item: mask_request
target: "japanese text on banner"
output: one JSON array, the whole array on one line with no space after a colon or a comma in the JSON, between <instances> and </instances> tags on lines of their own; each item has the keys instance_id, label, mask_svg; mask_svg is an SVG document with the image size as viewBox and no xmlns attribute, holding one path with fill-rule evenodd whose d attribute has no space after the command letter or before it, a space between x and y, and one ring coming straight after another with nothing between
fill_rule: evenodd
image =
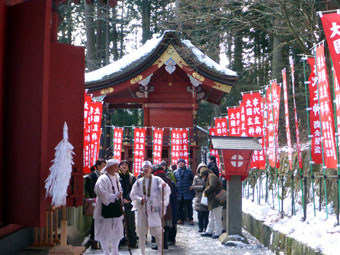
<instances>
[{"instance_id":1,"label":"japanese text on banner","mask_svg":"<svg viewBox=\"0 0 340 255\"><path fill-rule=\"evenodd\" d=\"M177 164L177 162L180 157L180 147L182 143L181 132L181 130L179 129L172 129L171 132L171 164Z\"/></svg>"},{"instance_id":2,"label":"japanese text on banner","mask_svg":"<svg viewBox=\"0 0 340 255\"><path fill-rule=\"evenodd\" d=\"M288 99L287 82L286 73L286 69L283 69L282 72L283 86L284 104L285 115L286 131L287 142L288 150L289 168L291 170L293 169L292 162L292 153L291 136L290 129L289 116Z\"/></svg>"},{"instance_id":3,"label":"japanese text on banner","mask_svg":"<svg viewBox=\"0 0 340 255\"><path fill-rule=\"evenodd\" d=\"M102 102L92 102L90 106L91 124L91 149L90 147L91 153L91 165L94 165L97 159L98 159L100 146L101 128L102 108Z\"/></svg>"},{"instance_id":4,"label":"japanese text on banner","mask_svg":"<svg viewBox=\"0 0 340 255\"><path fill-rule=\"evenodd\" d=\"M90 173L91 161L90 155L91 155L90 151L91 133L91 119L90 114L91 96L89 96L85 94L84 107L84 136L83 155L83 172L86 173Z\"/></svg>"},{"instance_id":5,"label":"japanese text on banner","mask_svg":"<svg viewBox=\"0 0 340 255\"><path fill-rule=\"evenodd\" d=\"M189 133L188 129L184 129L181 131L182 143L182 144L180 152L180 158L184 159L186 163L186 165L190 165L189 158Z\"/></svg>"},{"instance_id":6,"label":"japanese text on banner","mask_svg":"<svg viewBox=\"0 0 340 255\"><path fill-rule=\"evenodd\" d=\"M229 128L230 137L231 136L240 136L241 124L241 120L240 107L231 107L229 108L228 109Z\"/></svg>"},{"instance_id":7,"label":"japanese text on banner","mask_svg":"<svg viewBox=\"0 0 340 255\"><path fill-rule=\"evenodd\" d=\"M253 92L251 93L247 93L243 94L243 102L246 122L245 124L246 128L246 132L247 136L252 137L263 137L263 123L262 102L262 98L260 92ZM252 161L250 167L254 168L265 169L265 163L264 150L254 151ZM262 141L259 142L262 143Z\"/></svg>"},{"instance_id":8,"label":"japanese text on banner","mask_svg":"<svg viewBox=\"0 0 340 255\"><path fill-rule=\"evenodd\" d=\"M322 138L324 153L324 163L327 168L337 168L337 162L335 146L334 126L333 117L333 110L331 101L330 90L325 60L324 51L324 45L322 44L316 47L316 62L318 82L318 90L320 109L321 122Z\"/></svg>"},{"instance_id":9,"label":"japanese text on banner","mask_svg":"<svg viewBox=\"0 0 340 255\"><path fill-rule=\"evenodd\" d=\"M160 164L162 159L162 154L163 136L163 129L154 129L153 132L153 164Z\"/></svg>"},{"instance_id":10,"label":"japanese text on banner","mask_svg":"<svg viewBox=\"0 0 340 255\"><path fill-rule=\"evenodd\" d=\"M317 85L317 81L315 69L315 58L308 58L308 62L311 68L311 73L309 77L309 105L311 110L309 115L311 139L311 151L312 161L316 164L322 164L322 159L321 136L321 128L319 112L319 106Z\"/></svg>"},{"instance_id":11,"label":"japanese text on banner","mask_svg":"<svg viewBox=\"0 0 340 255\"><path fill-rule=\"evenodd\" d=\"M215 118L215 122L216 136L227 136L228 134L228 129L227 118L225 117L217 117L219 118Z\"/></svg>"},{"instance_id":12,"label":"japanese text on banner","mask_svg":"<svg viewBox=\"0 0 340 255\"><path fill-rule=\"evenodd\" d=\"M139 175L142 165L143 162L145 158L145 142L146 132L146 128L134 128L134 175L137 176Z\"/></svg>"},{"instance_id":13,"label":"japanese text on banner","mask_svg":"<svg viewBox=\"0 0 340 255\"><path fill-rule=\"evenodd\" d=\"M113 144L114 148L113 153L114 159L115 159L120 162L121 160L122 147L123 139L123 128L114 128L114 138Z\"/></svg>"},{"instance_id":14,"label":"japanese text on banner","mask_svg":"<svg viewBox=\"0 0 340 255\"><path fill-rule=\"evenodd\" d=\"M337 12L334 13L322 14L321 19L326 37L327 42L333 62L335 71L338 77L340 77L340 14Z\"/></svg>"},{"instance_id":15,"label":"japanese text on banner","mask_svg":"<svg viewBox=\"0 0 340 255\"><path fill-rule=\"evenodd\" d=\"M268 112L268 140L268 156L269 162L272 167L279 167L278 146L278 125L279 117L280 103L280 99L281 87L277 85L277 81L273 81L270 87L267 88Z\"/></svg>"}]
</instances>

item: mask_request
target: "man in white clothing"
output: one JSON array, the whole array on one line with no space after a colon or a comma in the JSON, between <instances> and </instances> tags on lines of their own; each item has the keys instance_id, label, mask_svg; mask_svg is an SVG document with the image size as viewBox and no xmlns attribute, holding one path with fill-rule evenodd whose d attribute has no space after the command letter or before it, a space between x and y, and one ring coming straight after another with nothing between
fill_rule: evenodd
<instances>
[{"instance_id":1,"label":"man in white clothing","mask_svg":"<svg viewBox=\"0 0 340 255\"><path fill-rule=\"evenodd\" d=\"M146 236L148 232L148 228L150 228L150 234L156 238L157 247L163 247L162 240L162 213L164 215L169 201L171 191L169 186L159 177L151 175L152 165L150 161L145 161L142 166L144 174L144 176L136 181L133 186L129 197L132 199L133 209L137 211L137 224L136 230L139 237L139 242L142 255L145 255L145 246ZM164 211L162 212L162 189L164 192ZM161 254L161 249L159 249L157 253Z\"/></svg>"},{"instance_id":2,"label":"man in white clothing","mask_svg":"<svg viewBox=\"0 0 340 255\"><path fill-rule=\"evenodd\" d=\"M102 217L102 210L103 204L107 206L111 203L113 203L121 198L122 194L122 189L120 185L118 171L118 161L113 159L107 161L106 167L102 170L104 174L99 177L95 186L94 190L97 196L96 204L93 217L95 225L95 240L100 241L100 243L105 255L110 255L109 246L110 241L111 243L111 247L112 255L118 255L119 242L123 237L123 216L118 217L106 218Z\"/></svg>"}]
</instances>

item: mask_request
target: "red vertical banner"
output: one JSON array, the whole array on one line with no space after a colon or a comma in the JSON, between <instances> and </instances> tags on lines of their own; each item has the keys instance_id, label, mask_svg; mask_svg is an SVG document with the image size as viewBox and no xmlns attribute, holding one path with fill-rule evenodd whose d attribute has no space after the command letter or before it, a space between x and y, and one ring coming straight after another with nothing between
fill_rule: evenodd
<instances>
[{"instance_id":1,"label":"red vertical banner","mask_svg":"<svg viewBox=\"0 0 340 255\"><path fill-rule=\"evenodd\" d=\"M90 173L91 162L90 159L90 145L91 139L90 135L91 125L90 111L91 101L91 96L89 96L85 94L84 107L84 133L83 162L83 172L86 173Z\"/></svg>"},{"instance_id":2,"label":"red vertical banner","mask_svg":"<svg viewBox=\"0 0 340 255\"><path fill-rule=\"evenodd\" d=\"M91 105L93 111L90 110L91 114L91 161L91 165L94 165L99 155L100 145L101 129L102 109L102 102L92 102Z\"/></svg>"},{"instance_id":3,"label":"red vertical banner","mask_svg":"<svg viewBox=\"0 0 340 255\"><path fill-rule=\"evenodd\" d=\"M181 132L181 139L180 154L180 158L184 159L186 163L186 165L190 166L189 155L189 130L187 129L182 129Z\"/></svg>"},{"instance_id":4,"label":"red vertical banner","mask_svg":"<svg viewBox=\"0 0 340 255\"><path fill-rule=\"evenodd\" d=\"M260 92L252 92L243 94L243 102L245 114L246 124L246 132L247 136L252 137L259 137L263 136L263 123L262 102L262 98ZM255 168L263 169L264 157L263 150L258 151L254 151L252 160L250 168Z\"/></svg>"},{"instance_id":5,"label":"red vertical banner","mask_svg":"<svg viewBox=\"0 0 340 255\"><path fill-rule=\"evenodd\" d=\"M329 48L335 71L335 72L339 78L340 76L340 12L338 9L337 12L333 13L323 14L320 15L323 26L327 41L328 47Z\"/></svg>"},{"instance_id":6,"label":"red vertical banner","mask_svg":"<svg viewBox=\"0 0 340 255\"><path fill-rule=\"evenodd\" d=\"M338 134L340 134L340 87L334 68L333 70L334 85L335 99L336 113L337 125L336 129Z\"/></svg>"},{"instance_id":7,"label":"red vertical banner","mask_svg":"<svg viewBox=\"0 0 340 255\"><path fill-rule=\"evenodd\" d=\"M215 127L210 127L209 130L209 135L212 136L216 136L216 131Z\"/></svg>"},{"instance_id":8,"label":"red vertical banner","mask_svg":"<svg viewBox=\"0 0 340 255\"><path fill-rule=\"evenodd\" d=\"M283 69L282 72L283 86L284 104L285 116L286 130L287 144L288 150L289 168L291 170L293 169L292 162L292 153L291 136L290 129L289 116L288 99L287 82L286 73L286 69Z\"/></svg>"},{"instance_id":9,"label":"red vertical banner","mask_svg":"<svg viewBox=\"0 0 340 255\"><path fill-rule=\"evenodd\" d=\"M113 158L117 160L119 163L121 160L122 147L123 139L123 128L114 128L114 134L113 147L114 145L113 156L114 156Z\"/></svg>"},{"instance_id":10,"label":"red vertical banner","mask_svg":"<svg viewBox=\"0 0 340 255\"><path fill-rule=\"evenodd\" d=\"M295 98L295 89L294 66L294 62L292 58L290 58L291 71L292 85L292 93L293 97L294 113L295 122L296 136L296 142L297 152L298 156L299 168L302 168L303 167L302 158L301 148L300 144L299 125L297 113L297 110Z\"/></svg>"},{"instance_id":11,"label":"red vertical banner","mask_svg":"<svg viewBox=\"0 0 340 255\"><path fill-rule=\"evenodd\" d=\"M334 119L329 84L328 77L326 68L324 52L324 45L322 44L316 47L316 63L318 82L318 90L321 120L322 140L324 152L324 163L327 168L337 168L337 161L335 145Z\"/></svg>"},{"instance_id":12,"label":"red vertical banner","mask_svg":"<svg viewBox=\"0 0 340 255\"><path fill-rule=\"evenodd\" d=\"M182 138L181 137L181 129L171 129L171 164L177 164L178 159L180 158L180 147Z\"/></svg>"},{"instance_id":13,"label":"red vertical banner","mask_svg":"<svg viewBox=\"0 0 340 255\"><path fill-rule=\"evenodd\" d=\"M267 96L269 100L268 107L268 156L269 162L272 167L279 167L278 146L278 123L279 119L280 101L280 97L281 87L277 85L277 84L276 80L272 81L271 87L268 87L267 92Z\"/></svg>"},{"instance_id":14,"label":"red vertical banner","mask_svg":"<svg viewBox=\"0 0 340 255\"><path fill-rule=\"evenodd\" d=\"M241 124L241 120L240 107L231 107L226 110L228 110L229 128L229 135L232 136L240 136Z\"/></svg>"},{"instance_id":15,"label":"red vertical banner","mask_svg":"<svg viewBox=\"0 0 340 255\"><path fill-rule=\"evenodd\" d=\"M153 131L153 164L160 164L162 160L162 154L163 136L163 129L161 129L155 128Z\"/></svg>"},{"instance_id":16,"label":"red vertical banner","mask_svg":"<svg viewBox=\"0 0 340 255\"><path fill-rule=\"evenodd\" d=\"M216 137L217 136L228 136L228 125L227 118L225 117L216 117L215 120Z\"/></svg>"},{"instance_id":17,"label":"red vertical banner","mask_svg":"<svg viewBox=\"0 0 340 255\"><path fill-rule=\"evenodd\" d=\"M240 136L244 137L247 136L247 126L246 128L247 123L246 119L245 110L244 102L241 102L239 107L240 111Z\"/></svg>"},{"instance_id":18,"label":"red vertical banner","mask_svg":"<svg viewBox=\"0 0 340 255\"><path fill-rule=\"evenodd\" d=\"M211 148L210 151L210 155L214 155L216 158L216 162L219 167L219 169L221 169L220 166L220 161L219 157L218 150ZM215 136L215 132L216 132L214 127L210 127L209 130L209 135L211 136Z\"/></svg>"},{"instance_id":19,"label":"red vertical banner","mask_svg":"<svg viewBox=\"0 0 340 255\"><path fill-rule=\"evenodd\" d=\"M137 176L138 176L142 167L142 164L145 158L145 142L146 132L146 128L134 128L134 147L133 145L134 152L133 150L134 156L134 175Z\"/></svg>"},{"instance_id":20,"label":"red vertical banner","mask_svg":"<svg viewBox=\"0 0 340 255\"><path fill-rule=\"evenodd\" d=\"M308 62L311 68L311 73L309 77L309 95L310 115L309 113L310 121L311 147L311 151L312 161L316 164L322 164L322 159L321 136L321 126L319 112L319 105L317 85L317 81L315 67L315 58L307 58Z\"/></svg>"}]
</instances>

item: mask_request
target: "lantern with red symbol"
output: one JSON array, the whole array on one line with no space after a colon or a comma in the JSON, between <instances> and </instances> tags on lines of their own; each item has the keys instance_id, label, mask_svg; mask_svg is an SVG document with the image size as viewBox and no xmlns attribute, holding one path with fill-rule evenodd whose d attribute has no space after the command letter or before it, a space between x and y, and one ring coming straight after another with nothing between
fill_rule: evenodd
<instances>
[{"instance_id":1,"label":"lantern with red symbol","mask_svg":"<svg viewBox=\"0 0 340 255\"><path fill-rule=\"evenodd\" d=\"M241 180L245 180L248 176L248 172L252 158L254 150L262 150L262 146L259 142L260 137L233 137L229 136L219 137L211 137L211 146L215 149L219 150L222 172L224 177L229 181L231 176L241 176Z\"/></svg>"}]
</instances>

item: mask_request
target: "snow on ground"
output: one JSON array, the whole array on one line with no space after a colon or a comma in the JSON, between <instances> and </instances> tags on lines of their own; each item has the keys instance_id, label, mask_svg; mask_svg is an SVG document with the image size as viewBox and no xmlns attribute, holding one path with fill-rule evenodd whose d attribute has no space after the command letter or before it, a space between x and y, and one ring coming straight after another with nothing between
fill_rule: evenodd
<instances>
[{"instance_id":1,"label":"snow on ground","mask_svg":"<svg viewBox=\"0 0 340 255\"><path fill-rule=\"evenodd\" d=\"M217 239L213 239L209 237L201 237L198 231L198 226L196 220L195 226L186 225L179 225L177 235L176 241L176 245L169 246L169 249L164 251L164 255L207 255L211 254L218 255L275 255L269 249L265 247L261 244L253 237L249 233L244 230L244 234L250 243L241 247L228 247L221 244ZM157 251L150 249L150 239L147 244L146 255L158 255ZM91 254L94 255L101 255L104 253L100 250L93 250L89 249L84 253L87 255ZM125 246L119 251L121 255L125 255L129 254ZM135 255L139 255L141 250L137 249L133 249L132 252Z\"/></svg>"},{"instance_id":2,"label":"snow on ground","mask_svg":"<svg viewBox=\"0 0 340 255\"><path fill-rule=\"evenodd\" d=\"M307 205L307 219L304 223L302 220L303 216L303 211L300 204L296 204L296 216L285 216L282 220L278 210L278 206L277 202L274 210L262 200L260 206L257 202L257 198L254 203L249 199L243 197L243 212L250 214L256 219L264 221L265 224L273 228L274 230L279 231L297 240L306 244L310 247L322 252L324 255L338 255L340 247L340 226L336 226L336 216L330 214L326 221L326 214L324 210L320 211L316 210L316 216L314 216L313 203ZM285 215L291 215L289 212L291 207L290 198L286 198L284 201L284 207Z\"/></svg>"}]
</instances>

